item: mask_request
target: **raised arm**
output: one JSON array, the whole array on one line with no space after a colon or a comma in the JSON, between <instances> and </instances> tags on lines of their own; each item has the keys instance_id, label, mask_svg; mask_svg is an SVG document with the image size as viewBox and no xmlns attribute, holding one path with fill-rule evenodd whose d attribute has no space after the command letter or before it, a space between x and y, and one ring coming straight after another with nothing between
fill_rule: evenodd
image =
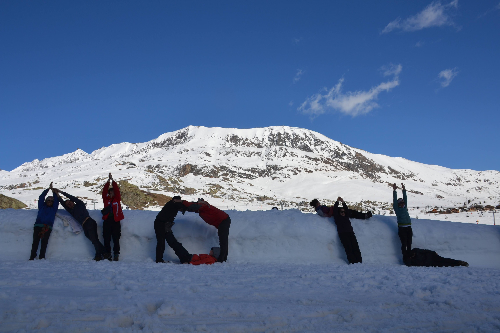
<instances>
[{"instance_id":1,"label":"raised arm","mask_svg":"<svg viewBox=\"0 0 500 333\"><path fill-rule=\"evenodd\" d=\"M113 180L112 181L113 188L114 190L114 194L117 200L117 201L121 202L121 196L120 189L117 183Z\"/></svg>"},{"instance_id":2,"label":"raised arm","mask_svg":"<svg viewBox=\"0 0 500 333\"><path fill-rule=\"evenodd\" d=\"M38 209L41 209L42 208L45 201L45 198L49 190L49 188L48 188L44 190L39 197L38 204Z\"/></svg>"},{"instance_id":3,"label":"raised arm","mask_svg":"<svg viewBox=\"0 0 500 333\"><path fill-rule=\"evenodd\" d=\"M401 186L402 184L403 199L406 207L408 207L407 198L406 189L404 184L402 182Z\"/></svg>"},{"instance_id":4,"label":"raised arm","mask_svg":"<svg viewBox=\"0 0 500 333\"><path fill-rule=\"evenodd\" d=\"M62 191L58 191L61 193L72 201L76 204L76 203L80 203L84 205L85 205L84 202L76 197L73 196L65 192Z\"/></svg>"}]
</instances>

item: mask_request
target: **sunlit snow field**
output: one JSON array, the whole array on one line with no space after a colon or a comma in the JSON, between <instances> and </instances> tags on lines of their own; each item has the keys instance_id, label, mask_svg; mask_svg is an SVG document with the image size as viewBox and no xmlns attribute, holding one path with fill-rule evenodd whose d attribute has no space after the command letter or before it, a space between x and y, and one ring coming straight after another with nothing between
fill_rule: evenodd
<instances>
[{"instance_id":1,"label":"sunlit snow field","mask_svg":"<svg viewBox=\"0 0 500 333\"><path fill-rule=\"evenodd\" d=\"M468 261L471 267L437 268L402 266L395 217L375 216L368 220L352 220L363 257L363 264L348 265L334 225L331 220L296 210L251 212L228 211L232 221L229 239L229 258L227 263L207 266L178 265L172 251L168 248L164 258L175 263L157 264L153 261L156 241L152 224L157 212L139 211L126 211L122 225L121 262L92 261L93 247L83 234L76 235L57 218L48 246L47 260L28 261L36 210L0 210L0 332L260 332L496 332L500 330L500 233L497 226L413 219L413 246L435 250L442 256ZM173 232L191 253L207 253L210 247L218 245L216 229L202 222L194 212L177 216ZM91 211L92 215L102 227L99 211Z\"/></svg>"}]
</instances>

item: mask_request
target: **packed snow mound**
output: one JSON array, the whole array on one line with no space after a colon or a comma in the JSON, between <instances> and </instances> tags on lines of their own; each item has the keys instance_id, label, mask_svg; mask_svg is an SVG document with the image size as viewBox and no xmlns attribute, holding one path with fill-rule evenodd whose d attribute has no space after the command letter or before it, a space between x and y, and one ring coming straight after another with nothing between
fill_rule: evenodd
<instances>
[{"instance_id":1,"label":"packed snow mound","mask_svg":"<svg viewBox=\"0 0 500 333\"><path fill-rule=\"evenodd\" d=\"M346 264L346 257L333 220L315 215L303 213L298 210L270 211L227 211L232 220L229 237L229 261L236 263L327 263ZM442 256L468 261L471 266L479 267L500 268L500 233L497 226L479 225L439 221L413 219L413 247L432 249ZM351 219L363 257L363 263L372 264L398 264L402 262L399 239L397 235L396 217L374 216L367 220ZM132 262L152 261L155 257L156 240L153 225L157 212L145 211L124 211L125 218L122 222L121 251L121 260ZM6 209L0 211L0 240L2 247L0 254L0 261L15 260L28 260L31 248L34 223L38 210L22 210ZM93 257L94 251L92 244L83 234L74 234L70 226L64 226L63 221L56 217L47 252L47 260L87 260ZM211 246L218 246L217 230L203 221L197 214L188 212L184 215L178 213L173 230L174 234L190 253L208 253ZM97 221L99 236L102 242L102 221L100 211L90 210L91 216ZM168 246L163 259L177 261L177 257ZM59 210L59 214L68 214L63 210Z\"/></svg>"}]
</instances>

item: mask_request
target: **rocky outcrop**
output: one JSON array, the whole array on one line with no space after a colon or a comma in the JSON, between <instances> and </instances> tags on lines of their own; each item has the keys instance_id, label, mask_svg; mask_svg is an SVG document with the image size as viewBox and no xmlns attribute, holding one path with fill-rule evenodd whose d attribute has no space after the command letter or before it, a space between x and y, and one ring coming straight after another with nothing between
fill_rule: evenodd
<instances>
[{"instance_id":1,"label":"rocky outcrop","mask_svg":"<svg viewBox=\"0 0 500 333\"><path fill-rule=\"evenodd\" d=\"M5 209L9 208L20 209L28 207L22 202L16 199L0 194L0 209Z\"/></svg>"},{"instance_id":2,"label":"rocky outcrop","mask_svg":"<svg viewBox=\"0 0 500 333\"><path fill-rule=\"evenodd\" d=\"M132 184L125 180L119 181L122 203L132 209L137 209L142 210L151 206L162 206L166 204L172 198L161 194L148 192L140 189L138 186Z\"/></svg>"}]
</instances>

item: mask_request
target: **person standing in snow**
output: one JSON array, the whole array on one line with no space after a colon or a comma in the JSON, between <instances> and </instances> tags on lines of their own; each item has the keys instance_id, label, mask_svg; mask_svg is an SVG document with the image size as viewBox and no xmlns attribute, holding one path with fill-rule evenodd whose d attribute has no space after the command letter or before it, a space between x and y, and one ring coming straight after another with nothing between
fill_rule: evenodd
<instances>
[{"instance_id":1,"label":"person standing in snow","mask_svg":"<svg viewBox=\"0 0 500 333\"><path fill-rule=\"evenodd\" d=\"M395 213L397 217L398 229L398 235L400 239L401 243L401 249L403 257L403 261L406 265L410 254L413 234L411 224L411 219L408 212L407 205L407 196L405 186L403 183L401 183L402 187L403 198L397 198L397 187L395 183L392 185L393 189L393 208Z\"/></svg>"},{"instance_id":2,"label":"person standing in snow","mask_svg":"<svg viewBox=\"0 0 500 333\"><path fill-rule=\"evenodd\" d=\"M342 198L338 197L336 202L331 210L331 216L329 207L326 214L321 207L327 207L319 205L319 201L315 199L309 204L312 206L316 205L317 209L318 215L325 217L333 216L337 228L338 234L345 251L349 264L362 263L362 258L358 243L348 215L348 207ZM339 209L339 203L342 202L342 207Z\"/></svg>"},{"instance_id":3,"label":"person standing in snow","mask_svg":"<svg viewBox=\"0 0 500 333\"><path fill-rule=\"evenodd\" d=\"M49 187L43 191L39 197L38 204L38 212L34 227L32 248L29 260L34 260L37 254L38 247L41 239L41 243L39 259L45 259L46 250L48 242L53 226L59 203L58 197L54 194L53 183L51 182ZM53 196L47 196L49 189L52 190Z\"/></svg>"},{"instance_id":4,"label":"person standing in snow","mask_svg":"<svg viewBox=\"0 0 500 333\"><path fill-rule=\"evenodd\" d=\"M317 200L319 199L314 199L310 202L310 206L314 207L315 211L316 209L317 214L323 217L332 217L333 215L333 206L329 206L323 205ZM369 211L366 213L359 212L355 210L349 209L347 211L347 216L351 218L362 219L368 219L372 216L372 212Z\"/></svg>"},{"instance_id":5,"label":"person standing in snow","mask_svg":"<svg viewBox=\"0 0 500 333\"><path fill-rule=\"evenodd\" d=\"M410 251L408 260L405 264L408 266L415 266L438 267L446 267L463 266L468 267L469 265L467 262L443 257L439 256L435 251L424 249L415 248Z\"/></svg>"},{"instance_id":6,"label":"person standing in snow","mask_svg":"<svg viewBox=\"0 0 500 333\"><path fill-rule=\"evenodd\" d=\"M165 241L171 240L168 234L172 234L171 227L175 224L174 220L182 205L182 201L180 196L174 196L171 200L166 203L162 209L157 215L154 222L154 228L157 241L156 252L156 263L165 263L163 257L165 249ZM178 254L179 258L184 257L184 253ZM177 241L174 236L175 243ZM169 246L171 246L169 242Z\"/></svg>"},{"instance_id":7,"label":"person standing in snow","mask_svg":"<svg viewBox=\"0 0 500 333\"><path fill-rule=\"evenodd\" d=\"M231 222L229 215L223 211L211 205L207 202L200 198L197 202L192 202L182 201L183 208L182 211L184 212L186 211L198 213L201 218L207 223L215 227L218 231L219 242L220 248L220 254L217 260L219 262L224 262L227 260L228 252L228 242L229 230Z\"/></svg>"},{"instance_id":8,"label":"person standing in snow","mask_svg":"<svg viewBox=\"0 0 500 333\"><path fill-rule=\"evenodd\" d=\"M113 241L113 261L118 261L120 252L121 222L124 218L121 205L121 196L119 186L113 179L111 173L109 173L109 178L103 188L102 195L104 205L104 209L102 210L103 216L103 229L104 251L104 257L111 259L111 238ZM109 186L111 181L112 187Z\"/></svg>"},{"instance_id":9,"label":"person standing in snow","mask_svg":"<svg viewBox=\"0 0 500 333\"><path fill-rule=\"evenodd\" d=\"M99 261L103 259L109 259L110 257L103 257L104 247L98 238L97 228L97 224L95 220L91 218L87 209L83 201L65 192L61 191L57 189L53 189L53 192L58 195L62 206L70 213L77 222L81 225L85 235L92 243L95 249L95 255L94 260ZM61 194L68 198L70 198L66 200L62 200Z\"/></svg>"}]
</instances>

